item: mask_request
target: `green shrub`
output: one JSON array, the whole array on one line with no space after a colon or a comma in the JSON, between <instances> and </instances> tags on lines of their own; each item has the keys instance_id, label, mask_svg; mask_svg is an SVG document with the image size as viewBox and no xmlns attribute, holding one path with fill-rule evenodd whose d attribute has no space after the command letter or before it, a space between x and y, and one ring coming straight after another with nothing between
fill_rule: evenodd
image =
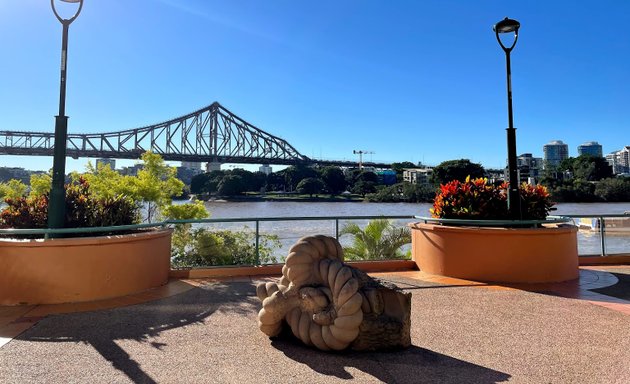
<instances>
[{"instance_id":1,"label":"green shrub","mask_svg":"<svg viewBox=\"0 0 630 384\"><path fill-rule=\"evenodd\" d=\"M66 196L65 202L66 206L65 210L64 227L73 228L128 225L139 222L139 206L132 200L123 196L118 196L106 198L95 198L91 196L88 182L83 177L65 186ZM0 214L0 227L21 229L28 228L46 228L47 222L49 197L48 193L38 196L23 197L12 199L6 199L7 207Z\"/></svg>"},{"instance_id":2,"label":"green shrub","mask_svg":"<svg viewBox=\"0 0 630 384\"><path fill-rule=\"evenodd\" d=\"M181 226L173 233L172 248L172 266L177 267L196 267L230 265L255 265L276 262L272 254L273 249L282 247L277 237L273 235L259 235L259 258L256 257L255 234L250 232L239 232L227 230L211 231L205 228L192 229L188 227Z\"/></svg>"}]
</instances>

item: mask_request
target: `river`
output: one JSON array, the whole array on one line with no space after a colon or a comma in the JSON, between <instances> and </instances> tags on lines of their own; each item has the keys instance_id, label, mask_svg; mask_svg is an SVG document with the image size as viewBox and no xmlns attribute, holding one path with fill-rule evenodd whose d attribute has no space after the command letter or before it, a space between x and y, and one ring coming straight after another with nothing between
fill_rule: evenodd
<instances>
[{"instance_id":1,"label":"river","mask_svg":"<svg viewBox=\"0 0 630 384\"><path fill-rule=\"evenodd\" d=\"M368 216L387 215L391 216L406 215L430 216L429 210L432 204L424 203L384 203L338 202L332 203L318 202L234 202L210 201L205 204L212 218L281 217L349 216ZM274 221L260 223L260 233L278 235L283 246L280 250L275 250L274 255L279 256L286 253L291 244L303 236L315 234L335 235L335 221ZM553 215L585 215L608 214L622 214L626 211L630 211L630 203L562 203L557 205ZM601 241L599 233L580 230L578 236L578 248L579 254L599 254ZM630 234L624 235L606 235L606 253L630 253ZM243 223L233 224L221 224L219 227L236 230L243 230ZM341 241L344 245L349 244L350 239L342 236ZM244 224L252 230L256 225L252 222ZM397 224L403 225L411 220L397 220ZM340 220L340 229L346 223ZM361 221L359 225L364 224L368 221Z\"/></svg>"}]
</instances>

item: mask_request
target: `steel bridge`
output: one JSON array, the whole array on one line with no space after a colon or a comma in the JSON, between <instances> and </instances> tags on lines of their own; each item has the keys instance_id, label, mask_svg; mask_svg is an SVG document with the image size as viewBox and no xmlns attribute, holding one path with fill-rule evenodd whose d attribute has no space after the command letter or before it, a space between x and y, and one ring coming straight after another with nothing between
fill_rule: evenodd
<instances>
[{"instance_id":1,"label":"steel bridge","mask_svg":"<svg viewBox=\"0 0 630 384\"><path fill-rule=\"evenodd\" d=\"M74 158L84 157L130 159L139 159L142 154L149 150L162 156L165 160L176 161L287 165L306 164L353 166L357 164L351 161L315 160L301 154L289 143L250 124L216 102L187 115L149 126L121 131L104 133L67 134L67 156ZM0 131L0 154L10 155L53 156L54 144L54 132ZM390 167L390 164L370 163L363 164L381 167Z\"/></svg>"}]
</instances>

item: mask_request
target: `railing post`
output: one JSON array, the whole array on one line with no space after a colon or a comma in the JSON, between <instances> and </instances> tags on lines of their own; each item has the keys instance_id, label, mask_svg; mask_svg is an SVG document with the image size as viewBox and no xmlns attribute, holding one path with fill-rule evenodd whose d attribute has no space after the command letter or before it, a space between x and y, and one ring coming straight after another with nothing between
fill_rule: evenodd
<instances>
[{"instance_id":1,"label":"railing post","mask_svg":"<svg viewBox=\"0 0 630 384\"><path fill-rule=\"evenodd\" d=\"M260 265L259 243L259 220L256 220L255 223L255 243L256 261L256 265Z\"/></svg>"},{"instance_id":2,"label":"railing post","mask_svg":"<svg viewBox=\"0 0 630 384\"><path fill-rule=\"evenodd\" d=\"M603 217L599 217L600 223L600 227L601 247L601 254L602 256L606 256L605 237L605 221Z\"/></svg>"},{"instance_id":3,"label":"railing post","mask_svg":"<svg viewBox=\"0 0 630 384\"><path fill-rule=\"evenodd\" d=\"M338 241L339 239L339 220L337 217L335 220L335 237Z\"/></svg>"}]
</instances>

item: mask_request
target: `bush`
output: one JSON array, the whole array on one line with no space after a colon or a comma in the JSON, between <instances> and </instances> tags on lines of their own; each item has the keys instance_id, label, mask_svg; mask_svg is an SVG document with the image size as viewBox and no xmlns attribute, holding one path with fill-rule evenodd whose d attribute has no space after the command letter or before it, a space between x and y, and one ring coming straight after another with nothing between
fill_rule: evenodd
<instances>
[{"instance_id":1,"label":"bush","mask_svg":"<svg viewBox=\"0 0 630 384\"><path fill-rule=\"evenodd\" d=\"M507 191L508 183L503 183L497 186L488 183L487 178L479 178L472 180L468 177L464 182L455 180L440 186L440 190L436 195L431 213L433 217L451 219L496 220L504 220L510 218L507 201ZM544 220L554 204L551 200L546 188L540 185L533 186L523 183L519 189L521 203L522 219L527 220Z\"/></svg>"},{"instance_id":2,"label":"bush","mask_svg":"<svg viewBox=\"0 0 630 384\"><path fill-rule=\"evenodd\" d=\"M76 182L66 185L66 190L64 227L71 228L113 226L136 224L139 220L139 206L132 200L123 196L118 196L106 198L92 198L89 188L89 183L83 178L79 178ZM49 197L47 193L43 195L6 199L7 207L0 214L0 227L21 229L28 228L45 228L47 224Z\"/></svg>"},{"instance_id":3,"label":"bush","mask_svg":"<svg viewBox=\"0 0 630 384\"><path fill-rule=\"evenodd\" d=\"M255 234L250 232L238 232L226 230L211 231L205 228L192 229L181 227L182 230L173 233L172 262L173 267L196 267L230 265L255 265L275 262L272 252L274 248L280 248L281 246L277 236L267 235L259 235L259 258L256 257Z\"/></svg>"}]
</instances>

